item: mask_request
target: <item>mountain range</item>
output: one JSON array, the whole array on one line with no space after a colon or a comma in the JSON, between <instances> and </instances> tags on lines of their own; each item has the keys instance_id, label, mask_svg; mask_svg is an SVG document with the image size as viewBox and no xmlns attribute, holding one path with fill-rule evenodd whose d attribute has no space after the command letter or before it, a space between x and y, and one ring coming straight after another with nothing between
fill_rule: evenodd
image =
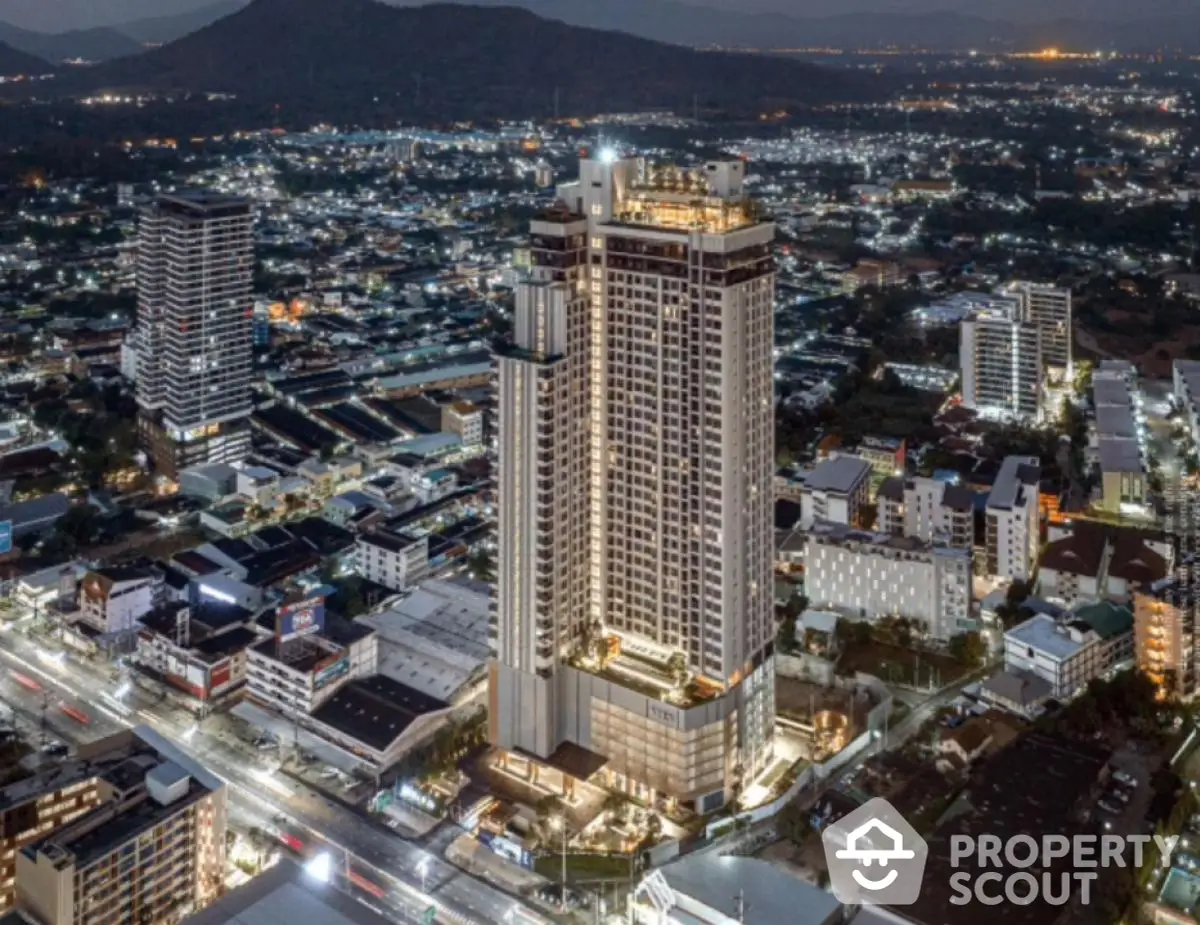
<instances>
[{"instance_id":1,"label":"mountain range","mask_svg":"<svg viewBox=\"0 0 1200 925\"><path fill-rule=\"evenodd\" d=\"M13 48L55 64L74 59L82 59L86 61L103 61L126 55L139 53L144 50L142 44L129 36L111 27L97 27L60 33L46 33L23 29L0 21L0 41Z\"/></svg>"},{"instance_id":2,"label":"mountain range","mask_svg":"<svg viewBox=\"0 0 1200 925\"><path fill-rule=\"evenodd\" d=\"M10 77L20 75L38 75L46 73L52 70L45 60L14 48L0 41L0 77Z\"/></svg>"},{"instance_id":3,"label":"mountain range","mask_svg":"<svg viewBox=\"0 0 1200 925\"><path fill-rule=\"evenodd\" d=\"M61 73L54 85L61 94L100 90L135 90L223 92L248 102L268 102L332 120L348 120L376 104L389 115L440 120L551 114L556 96L564 114L666 107L746 111L874 97L878 93L872 78L784 59L750 54L708 53L615 32L577 28L512 7L459 6L444 4L398 8L371 0L254 0L248 6L173 43L88 68L73 68Z\"/></svg>"},{"instance_id":4,"label":"mountain range","mask_svg":"<svg viewBox=\"0 0 1200 925\"><path fill-rule=\"evenodd\" d=\"M1200 16L1177 0L1146 0L1135 19L1120 15L1124 7L1106 1L1103 10L1112 17L1076 15L1051 18L1056 8L1051 0L1037 0L1047 18L1015 20L1016 11L1028 17L1033 11L1010 3L1004 10L1005 20L956 12L901 12L885 9L893 0L873 0L882 10L818 16L747 12L719 6L728 0L702 0L714 6L667 0L463 0L479 6L516 6L571 25L618 31L673 44L758 49L891 46L943 50L1025 50L1053 46L1077 50L1112 49L1143 51L1171 48L1200 51ZM186 11L54 34L37 32L0 23L0 41L53 63L76 58L99 62L136 53L145 46L170 43L242 9L250 0L218 0ZM137 0L107 0L116 9L142 9ZM428 0L384 0L393 6L419 6Z\"/></svg>"}]
</instances>

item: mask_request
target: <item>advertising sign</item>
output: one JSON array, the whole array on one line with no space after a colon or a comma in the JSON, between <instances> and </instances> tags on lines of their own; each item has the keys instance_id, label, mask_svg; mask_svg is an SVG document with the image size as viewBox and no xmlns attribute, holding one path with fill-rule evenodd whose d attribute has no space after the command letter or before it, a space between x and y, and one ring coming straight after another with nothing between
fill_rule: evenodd
<instances>
[{"instance_id":1,"label":"advertising sign","mask_svg":"<svg viewBox=\"0 0 1200 925\"><path fill-rule=\"evenodd\" d=\"M314 674L313 681L314 689L319 690L332 683L349 673L350 664L348 656L343 655L336 661L325 667L319 668Z\"/></svg>"},{"instance_id":2,"label":"advertising sign","mask_svg":"<svg viewBox=\"0 0 1200 925\"><path fill-rule=\"evenodd\" d=\"M276 634L278 642L284 642L295 637L321 633L324 628L324 604L323 599L309 600L278 608L276 620Z\"/></svg>"}]
</instances>

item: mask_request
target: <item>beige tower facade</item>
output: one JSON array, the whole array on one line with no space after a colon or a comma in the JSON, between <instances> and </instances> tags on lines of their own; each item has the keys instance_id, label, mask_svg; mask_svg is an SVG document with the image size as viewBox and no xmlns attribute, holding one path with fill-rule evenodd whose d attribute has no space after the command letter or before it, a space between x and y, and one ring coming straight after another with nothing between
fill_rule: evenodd
<instances>
[{"instance_id":1,"label":"beige tower facade","mask_svg":"<svg viewBox=\"0 0 1200 925\"><path fill-rule=\"evenodd\" d=\"M772 533L773 509L773 223L761 219L742 191L744 165L738 160L686 169L602 156L582 161L580 181L559 187L562 210L539 217L532 225L532 277L518 292L512 344L500 349L500 572L491 694L492 740L502 747L549 758L566 743L589 750L608 782L645 798L659 796L709 811L722 805L770 759L774 720Z\"/></svg>"}]
</instances>

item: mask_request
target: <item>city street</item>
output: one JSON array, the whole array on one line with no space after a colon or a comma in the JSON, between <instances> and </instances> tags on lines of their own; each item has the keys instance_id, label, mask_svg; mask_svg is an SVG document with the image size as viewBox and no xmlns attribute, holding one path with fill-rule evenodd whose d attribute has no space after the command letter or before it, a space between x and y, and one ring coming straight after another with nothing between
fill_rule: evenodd
<instances>
[{"instance_id":1,"label":"city street","mask_svg":"<svg viewBox=\"0 0 1200 925\"><path fill-rule=\"evenodd\" d=\"M548 921L513 897L465 873L439 857L372 823L317 791L265 768L261 758L231 736L215 736L197 727L191 714L133 684L119 684L106 670L68 657L61 662L49 655L37 643L15 632L8 632L1 653L0 698L10 705L20 726L39 734L44 714L47 734L53 739L73 743L90 741L143 722L172 739L229 784L231 816L241 824L268 829L283 827L307 833L310 850L329 849L336 863L345 863L375 885L386 885L388 916L417 922L431 906L436 907L436 921L458 925L506 920L539 923ZM82 721L62 711L70 707ZM382 904L377 896L370 903Z\"/></svg>"}]
</instances>

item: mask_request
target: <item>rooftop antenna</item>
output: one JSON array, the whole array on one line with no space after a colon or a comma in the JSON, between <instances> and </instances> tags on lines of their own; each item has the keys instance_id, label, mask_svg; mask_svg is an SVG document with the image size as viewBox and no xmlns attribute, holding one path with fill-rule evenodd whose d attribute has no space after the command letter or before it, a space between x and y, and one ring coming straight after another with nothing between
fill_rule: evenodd
<instances>
[{"instance_id":1,"label":"rooftop antenna","mask_svg":"<svg viewBox=\"0 0 1200 925\"><path fill-rule=\"evenodd\" d=\"M553 100L553 116L555 121L558 122L560 115L560 89L557 85L554 89Z\"/></svg>"}]
</instances>

